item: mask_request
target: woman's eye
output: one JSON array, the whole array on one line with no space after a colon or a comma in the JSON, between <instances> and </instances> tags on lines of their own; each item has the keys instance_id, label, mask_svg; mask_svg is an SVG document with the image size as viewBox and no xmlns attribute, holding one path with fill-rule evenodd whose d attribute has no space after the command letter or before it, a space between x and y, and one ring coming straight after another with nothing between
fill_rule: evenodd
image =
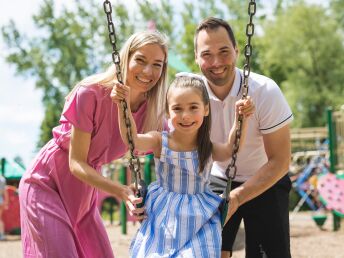
<instances>
[{"instance_id":1,"label":"woman's eye","mask_svg":"<svg viewBox=\"0 0 344 258\"><path fill-rule=\"evenodd\" d=\"M145 63L143 59L139 58L137 58L135 59L137 63L142 64L144 64Z\"/></svg>"}]
</instances>

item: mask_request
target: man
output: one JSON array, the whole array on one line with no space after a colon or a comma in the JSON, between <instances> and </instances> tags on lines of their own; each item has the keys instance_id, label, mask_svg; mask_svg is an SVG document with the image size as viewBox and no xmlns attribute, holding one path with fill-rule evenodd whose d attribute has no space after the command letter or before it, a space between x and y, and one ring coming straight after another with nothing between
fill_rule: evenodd
<instances>
[{"instance_id":1,"label":"man","mask_svg":"<svg viewBox=\"0 0 344 258\"><path fill-rule=\"evenodd\" d=\"M222 251L222 257L231 257L233 244L242 218L244 222L246 239L246 257L262 257L266 254L268 258L276 257L281 258L290 257L289 216L288 209L289 193L291 185L289 178L286 174L289 168L290 154L290 141L289 124L293 119L292 113L284 97L279 88L273 80L251 72L248 84L248 95L252 97L256 107L256 111L253 117L248 122L247 135L237 157L237 174L234 180L230 194L230 206L227 218L230 218L223 230ZM236 63L239 53L233 32L228 23L220 19L210 17L201 22L196 30L194 41L195 53L195 59L206 80L211 102L212 121L211 140L215 142L225 142L234 119L234 102L241 97L241 89L243 81L243 72L236 67ZM215 162L211 172L211 189L221 195L227 183L225 170L229 162Z\"/></svg>"}]
</instances>

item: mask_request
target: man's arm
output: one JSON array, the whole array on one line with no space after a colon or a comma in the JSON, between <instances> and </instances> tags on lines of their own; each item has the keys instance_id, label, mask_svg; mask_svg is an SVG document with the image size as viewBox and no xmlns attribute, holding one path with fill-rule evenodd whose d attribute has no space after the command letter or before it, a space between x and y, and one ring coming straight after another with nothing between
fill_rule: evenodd
<instances>
[{"instance_id":1,"label":"man's arm","mask_svg":"<svg viewBox=\"0 0 344 258\"><path fill-rule=\"evenodd\" d=\"M273 133L265 134L263 136L264 145L268 160L253 176L239 187L231 191L230 196L230 200L231 204L227 219L235 212L238 207L261 194L272 186L288 172L291 155L290 134L289 125L286 125Z\"/></svg>"}]
</instances>

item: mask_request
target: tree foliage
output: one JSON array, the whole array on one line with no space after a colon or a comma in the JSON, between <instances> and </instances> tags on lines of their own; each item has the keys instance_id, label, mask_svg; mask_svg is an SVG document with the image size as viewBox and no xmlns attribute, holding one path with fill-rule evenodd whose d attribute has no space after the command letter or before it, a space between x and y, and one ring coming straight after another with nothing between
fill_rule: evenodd
<instances>
[{"instance_id":1,"label":"tree foliage","mask_svg":"<svg viewBox=\"0 0 344 258\"><path fill-rule=\"evenodd\" d=\"M303 3L299 3L290 7L286 10L278 15L273 23L268 23L264 28L265 34L260 40L260 52L261 68L263 73L273 78L279 83L286 95L295 115L295 119L294 126L300 127L321 126L325 125L325 110L327 106L337 106L343 103L343 64L344 50L342 41L340 35L336 33L338 24L331 16L327 14L325 9L321 7L313 5L307 5Z\"/></svg>"},{"instance_id":2,"label":"tree foliage","mask_svg":"<svg viewBox=\"0 0 344 258\"><path fill-rule=\"evenodd\" d=\"M84 77L100 70L104 65L104 58L110 51L107 35L106 19L101 6L90 0L80 2L76 0L74 8L71 10L64 8L58 13L53 0L44 0L41 5L37 15L33 15L33 20L36 27L38 36L29 36L24 33L19 32L14 22L10 21L8 25L2 28L2 34L8 49L7 62L14 64L18 75L30 76L36 78L36 87L43 91L43 102L45 109L45 115L41 125L41 130L40 139L38 145L41 146L47 142L51 137L51 131L53 127L57 125L64 102L64 97L74 85ZM130 26L129 17L127 10L123 4L115 9L116 15L120 17L119 32L119 42L123 41L133 30L133 26Z\"/></svg>"},{"instance_id":3,"label":"tree foliage","mask_svg":"<svg viewBox=\"0 0 344 258\"><path fill-rule=\"evenodd\" d=\"M253 41L252 71L259 72L271 77L282 87L293 110L296 118L293 126L316 126L325 124L323 112L327 105L335 106L343 103L343 36L342 37L344 0L331 0L328 8L307 4L302 1L277 0L275 6L269 6L273 12L268 18L262 10L262 1L257 1L257 13L254 18L255 30ZM14 65L18 75L36 78L36 87L43 92L43 102L45 109L45 115L41 125L40 147L51 138L51 129L57 125L64 101L64 97L77 82L86 76L102 70L111 62L111 48L107 34L107 25L102 3L94 0L75 1L73 7L57 9L53 0L42 0L41 7L32 19L37 29L34 36L18 30L15 23L11 21L2 28L2 36L8 49L6 57L7 62ZM194 61L193 39L196 26L204 18L210 16L220 17L228 21L234 29L239 49L243 51L246 41L245 31L248 20L247 1L235 0L189 0L179 1L163 0L159 1L147 0L136 0L135 6L128 6L125 0L112 0L113 17L119 47L134 31L146 29L151 25L170 37L170 52L178 56L193 72L200 72ZM243 61L243 53L237 66L242 67ZM172 79L176 70L170 69L169 74Z\"/></svg>"}]
</instances>

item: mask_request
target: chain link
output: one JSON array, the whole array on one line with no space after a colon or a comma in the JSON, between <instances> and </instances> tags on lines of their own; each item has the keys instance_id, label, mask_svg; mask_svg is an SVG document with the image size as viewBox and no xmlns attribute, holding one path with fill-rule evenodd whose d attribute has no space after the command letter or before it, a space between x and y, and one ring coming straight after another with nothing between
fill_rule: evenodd
<instances>
[{"instance_id":1,"label":"chain link","mask_svg":"<svg viewBox=\"0 0 344 258\"><path fill-rule=\"evenodd\" d=\"M130 152L129 165L130 170L134 173L134 182L136 191L138 191L138 182L142 180L141 173L141 166L139 158L135 155L134 150L135 152L135 147L132 135L131 126L131 122L129 116L127 103L124 99L121 103L123 109L123 113L126 127L127 127L127 138ZM117 40L114 25L112 21L112 8L111 4L109 0L105 0L103 4L104 11L107 17L108 30L109 36L109 40L112 47L112 60L115 65L116 69L116 74L118 82L123 83L123 79L121 71L120 62L120 56L116 46Z\"/></svg>"},{"instance_id":2,"label":"chain link","mask_svg":"<svg viewBox=\"0 0 344 258\"><path fill-rule=\"evenodd\" d=\"M251 39L254 34L254 30L253 17L256 12L256 4L255 0L250 0L248 7L249 22L246 26L247 43L244 50L245 59L245 63L243 69L243 74L244 78L243 80L242 99L246 99L248 92L248 80L250 73L250 59L252 54L252 50ZM243 119L243 115L239 115L238 120L237 128L236 128L234 144L233 148L232 157L230 164L226 167L225 173L228 179L228 181L225 193L225 197L228 202L229 198L229 192L231 188L231 184L232 180L236 177L237 169L236 163L239 147L242 129Z\"/></svg>"}]
</instances>

